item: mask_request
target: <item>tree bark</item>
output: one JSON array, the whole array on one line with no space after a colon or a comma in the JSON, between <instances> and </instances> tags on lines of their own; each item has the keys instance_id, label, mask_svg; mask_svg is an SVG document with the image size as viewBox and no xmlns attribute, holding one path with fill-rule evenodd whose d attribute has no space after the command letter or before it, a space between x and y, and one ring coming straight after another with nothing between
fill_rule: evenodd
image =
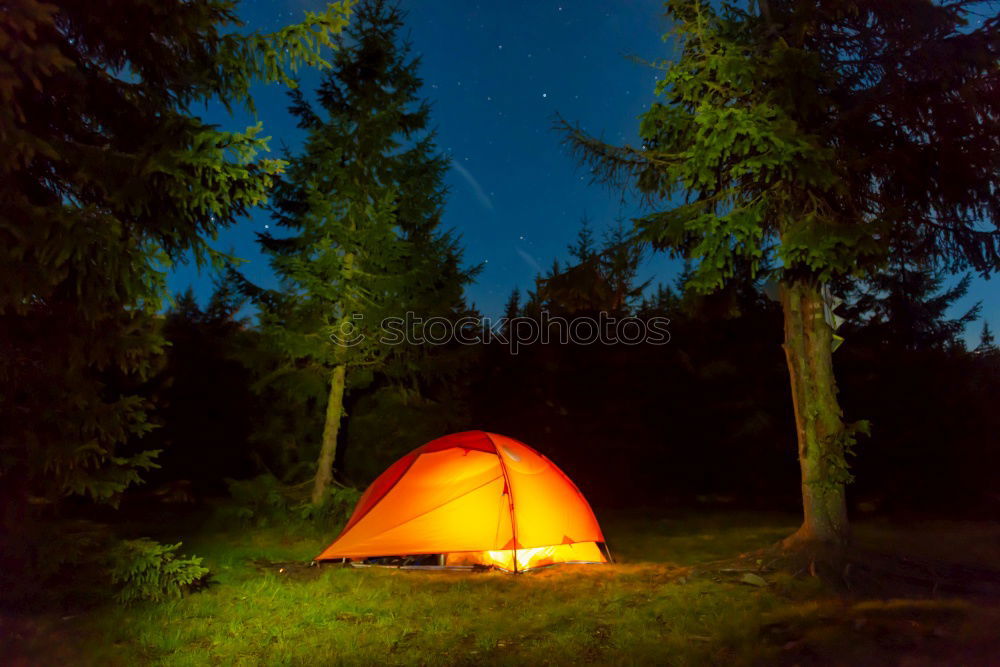
<instances>
[{"instance_id":1,"label":"tree bark","mask_svg":"<svg viewBox=\"0 0 1000 667\"><path fill-rule=\"evenodd\" d=\"M318 505L323 502L325 494L333 479L333 466L336 454L338 436L343 415L343 401L346 379L346 364L342 363L335 366L331 373L330 389L323 432L321 448L311 498L312 504Z\"/></svg>"},{"instance_id":2,"label":"tree bark","mask_svg":"<svg viewBox=\"0 0 1000 667\"><path fill-rule=\"evenodd\" d=\"M334 358L336 362L331 372L330 390L325 418L321 447L311 498L312 505L319 505L323 502L326 492L333 480L333 465L335 461L340 424L343 417L343 399L345 391L347 365L346 360L346 341L332 340L337 347ZM356 255L352 252L347 252L344 256L343 265L341 269L341 279L344 285L351 286L353 278L353 266ZM342 319L337 333L343 334L347 332L342 325L350 322L349 311ZM350 227L351 232L355 232L356 226L352 223ZM340 306L345 307L343 301Z\"/></svg>"},{"instance_id":3,"label":"tree bark","mask_svg":"<svg viewBox=\"0 0 1000 667\"><path fill-rule=\"evenodd\" d=\"M781 285L781 300L784 317L785 341L783 346L789 372L797 432L803 506L803 523L797 532L784 541L786 547L798 546L804 543L820 543L838 546L846 544L849 534L844 486L848 478L845 457L845 427L838 399L832 360L832 331L824 318L822 296L818 285L804 280L794 279Z\"/></svg>"}]
</instances>

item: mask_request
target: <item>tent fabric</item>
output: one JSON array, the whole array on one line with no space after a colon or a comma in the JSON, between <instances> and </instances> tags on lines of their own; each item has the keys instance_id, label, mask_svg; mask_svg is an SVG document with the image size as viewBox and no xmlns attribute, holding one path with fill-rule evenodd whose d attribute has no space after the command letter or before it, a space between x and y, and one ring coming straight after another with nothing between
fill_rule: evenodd
<instances>
[{"instance_id":1,"label":"tent fabric","mask_svg":"<svg viewBox=\"0 0 1000 667\"><path fill-rule=\"evenodd\" d=\"M443 553L445 566L488 565L513 572L558 563L580 562L603 563L608 561L600 546L605 540L588 502L568 477L548 459L524 443L501 435L479 431L469 431L439 438L412 451L385 470L365 491L340 536L315 560L356 559Z\"/></svg>"}]
</instances>

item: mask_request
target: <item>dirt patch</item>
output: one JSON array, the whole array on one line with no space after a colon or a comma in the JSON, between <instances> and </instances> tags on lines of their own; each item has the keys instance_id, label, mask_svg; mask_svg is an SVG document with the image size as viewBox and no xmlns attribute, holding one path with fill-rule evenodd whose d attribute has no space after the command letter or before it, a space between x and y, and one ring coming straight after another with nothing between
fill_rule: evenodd
<instances>
[{"instance_id":1,"label":"dirt patch","mask_svg":"<svg viewBox=\"0 0 1000 667\"><path fill-rule=\"evenodd\" d=\"M776 665L839 664L905 664L919 665L942 664L996 664L992 660L998 653L1000 642L992 628L996 620L996 610L976 611L969 603L958 600L905 600L850 602L840 599L820 603L810 603L777 613L760 628L760 641L778 648Z\"/></svg>"},{"instance_id":2,"label":"dirt patch","mask_svg":"<svg viewBox=\"0 0 1000 667\"><path fill-rule=\"evenodd\" d=\"M30 616L22 617L0 613L0 664L16 667L27 667L39 664L73 664L74 653L72 641L73 637L68 625L76 616Z\"/></svg>"},{"instance_id":3,"label":"dirt patch","mask_svg":"<svg viewBox=\"0 0 1000 667\"><path fill-rule=\"evenodd\" d=\"M251 562L255 569L262 572L267 572L292 581L312 581L320 577L325 568L314 561L303 562L299 561L273 561L265 559L257 559Z\"/></svg>"},{"instance_id":4,"label":"dirt patch","mask_svg":"<svg viewBox=\"0 0 1000 667\"><path fill-rule=\"evenodd\" d=\"M712 578L715 582L726 581L760 587L768 586L771 574L784 571L796 578L805 577L818 578L841 593L849 596L892 598L955 597L1000 600L1000 569L953 563L922 557L913 557L865 549L851 548L837 552L821 549L784 549L776 547L743 554L735 558L700 565L694 568L695 575Z\"/></svg>"}]
</instances>

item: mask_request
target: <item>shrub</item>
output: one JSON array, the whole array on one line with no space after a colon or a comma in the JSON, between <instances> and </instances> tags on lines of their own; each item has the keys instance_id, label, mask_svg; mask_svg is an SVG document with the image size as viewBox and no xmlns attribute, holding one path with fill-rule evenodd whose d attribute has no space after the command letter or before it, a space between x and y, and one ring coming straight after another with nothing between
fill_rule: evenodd
<instances>
[{"instance_id":1,"label":"shrub","mask_svg":"<svg viewBox=\"0 0 1000 667\"><path fill-rule=\"evenodd\" d=\"M178 558L176 552L182 544L165 545L146 538L140 538L119 542L111 553L110 570L112 583L120 587L115 599L126 605L142 600L157 601L170 597L179 597L187 592L205 586L210 571L201 565L201 557Z\"/></svg>"},{"instance_id":2,"label":"shrub","mask_svg":"<svg viewBox=\"0 0 1000 667\"><path fill-rule=\"evenodd\" d=\"M263 474L247 480L227 480L231 501L220 508L219 515L224 522L237 521L242 524L257 527L279 524L286 524L292 521L306 522L326 530L345 523L362 493L354 488L335 485L328 490L323 502L317 506L310 503L306 495L311 487L311 481L297 485L286 485L271 474Z\"/></svg>"},{"instance_id":3,"label":"shrub","mask_svg":"<svg viewBox=\"0 0 1000 667\"><path fill-rule=\"evenodd\" d=\"M361 496L361 491L351 487L333 486L328 489L323 501L319 506L306 503L297 508L302 519L312 521L326 528L331 528L345 524Z\"/></svg>"},{"instance_id":4,"label":"shrub","mask_svg":"<svg viewBox=\"0 0 1000 667\"><path fill-rule=\"evenodd\" d=\"M362 493L352 487L336 485L330 487L321 505L312 505L307 496L312 486L312 480L296 485L283 484L275 476L264 474L251 479L227 480L231 501L219 507L218 518L227 523L236 521L242 524L262 528L272 525L285 525L291 522L303 522L325 531L341 526L345 524Z\"/></svg>"},{"instance_id":5,"label":"shrub","mask_svg":"<svg viewBox=\"0 0 1000 667\"><path fill-rule=\"evenodd\" d=\"M241 523L258 527L264 527L274 520L287 519L291 504L287 487L271 474L261 474L256 477L244 480L227 479L226 482L232 502L224 506L221 511L224 519L234 519Z\"/></svg>"}]
</instances>

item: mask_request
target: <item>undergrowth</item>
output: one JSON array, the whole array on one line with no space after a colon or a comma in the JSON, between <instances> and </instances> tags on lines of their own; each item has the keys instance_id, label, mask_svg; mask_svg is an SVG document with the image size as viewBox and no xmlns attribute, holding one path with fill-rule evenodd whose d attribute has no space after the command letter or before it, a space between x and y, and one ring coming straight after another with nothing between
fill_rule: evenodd
<instances>
[{"instance_id":1,"label":"undergrowth","mask_svg":"<svg viewBox=\"0 0 1000 667\"><path fill-rule=\"evenodd\" d=\"M186 593L204 586L207 582L209 569L201 565L201 557L178 558L176 552L182 544L165 545L146 538L120 541L110 554L110 576L117 589L115 598L119 603L127 605L143 600L156 602L172 597L179 597Z\"/></svg>"},{"instance_id":2,"label":"undergrowth","mask_svg":"<svg viewBox=\"0 0 1000 667\"><path fill-rule=\"evenodd\" d=\"M319 528L331 529L344 524L360 497L360 491L350 487L335 485L327 489L323 502L318 505L309 502L308 494L310 483L295 485L285 484L269 473L252 478L243 480L227 480L230 500L221 504L216 510L219 518L226 522L234 522L244 526L263 528L270 526L287 526L291 523L300 522L312 523Z\"/></svg>"},{"instance_id":3,"label":"undergrowth","mask_svg":"<svg viewBox=\"0 0 1000 667\"><path fill-rule=\"evenodd\" d=\"M561 566L519 576L496 573L430 572L306 565L334 536L319 537L295 527L213 530L186 542L214 570L216 585L185 597L138 603L127 609L112 605L67 620L58 616L35 617L1 629L17 643L0 649L30 664L187 665L211 663L240 665L485 664L654 664L685 665L902 664L986 664L1000 652L1000 610L987 602L955 599L891 600L839 596L816 577L762 571L757 580L705 564L768 546L795 524L791 518L722 514L661 520L604 520L606 533L619 562L610 566ZM979 526L970 528L955 545L997 537Z\"/></svg>"}]
</instances>

